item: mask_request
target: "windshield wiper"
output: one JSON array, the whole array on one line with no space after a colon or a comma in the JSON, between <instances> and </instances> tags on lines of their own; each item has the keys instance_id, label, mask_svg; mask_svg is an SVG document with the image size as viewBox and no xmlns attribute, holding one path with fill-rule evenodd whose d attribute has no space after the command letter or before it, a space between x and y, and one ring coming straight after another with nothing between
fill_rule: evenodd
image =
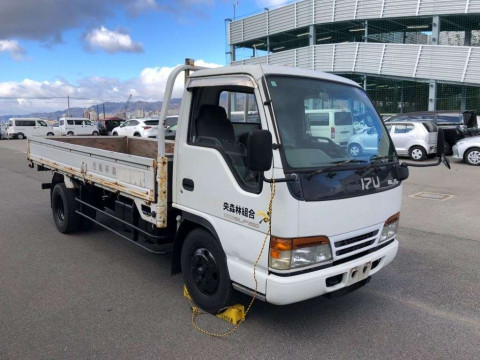
<instances>
[{"instance_id":1,"label":"windshield wiper","mask_svg":"<svg viewBox=\"0 0 480 360\"><path fill-rule=\"evenodd\" d=\"M394 160L394 155L389 155L378 157L375 155L370 158L370 164L360 172L360 176L364 176L370 169L375 168L378 166L380 166L388 164L389 163L382 163L381 161L383 160L390 159Z\"/></svg>"},{"instance_id":2,"label":"windshield wiper","mask_svg":"<svg viewBox=\"0 0 480 360\"><path fill-rule=\"evenodd\" d=\"M382 160L388 159L392 159L393 162L394 158L394 155L389 155L378 157L374 155L370 159L370 164L376 164Z\"/></svg>"},{"instance_id":3,"label":"windshield wiper","mask_svg":"<svg viewBox=\"0 0 480 360\"><path fill-rule=\"evenodd\" d=\"M314 176L315 176L324 172L331 171L346 164L353 163L364 163L368 161L356 159L349 159L347 160L338 161L331 163L334 164L334 165L319 169L306 174L308 175L304 176L309 180Z\"/></svg>"}]
</instances>

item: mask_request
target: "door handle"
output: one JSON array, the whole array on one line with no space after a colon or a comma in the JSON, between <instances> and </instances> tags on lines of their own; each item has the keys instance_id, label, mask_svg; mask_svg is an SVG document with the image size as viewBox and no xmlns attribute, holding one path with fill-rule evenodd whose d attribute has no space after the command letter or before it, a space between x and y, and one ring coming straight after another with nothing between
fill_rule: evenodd
<instances>
[{"instance_id":1,"label":"door handle","mask_svg":"<svg viewBox=\"0 0 480 360\"><path fill-rule=\"evenodd\" d=\"M194 181L192 179L184 178L182 181L182 185L185 190L189 191L193 191L194 189Z\"/></svg>"}]
</instances>

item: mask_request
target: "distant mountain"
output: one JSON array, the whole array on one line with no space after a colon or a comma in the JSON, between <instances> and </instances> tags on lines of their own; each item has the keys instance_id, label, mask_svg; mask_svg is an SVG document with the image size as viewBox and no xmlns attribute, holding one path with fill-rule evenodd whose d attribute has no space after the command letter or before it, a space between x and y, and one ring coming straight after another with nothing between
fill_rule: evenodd
<instances>
[{"instance_id":1,"label":"distant mountain","mask_svg":"<svg viewBox=\"0 0 480 360\"><path fill-rule=\"evenodd\" d=\"M17 115L13 114L0 116L0 121L7 120L12 117L39 117L54 120L58 120L62 115L67 113L67 109L59 110L53 112L31 113L27 115ZM136 110L143 110L147 113L153 111L160 111L162 106L162 101L151 102L141 101L137 101L135 102L131 102L128 107L128 112L132 112ZM83 117L84 109L91 109L97 112L97 105L98 107L98 112L102 119L103 109L103 103L85 108L78 107L70 108L70 117ZM122 112L125 106L125 102L105 102L105 113L110 114L114 114L117 112ZM172 99L169 108L173 109L178 108L181 102L181 98L175 98L177 99Z\"/></svg>"}]
</instances>

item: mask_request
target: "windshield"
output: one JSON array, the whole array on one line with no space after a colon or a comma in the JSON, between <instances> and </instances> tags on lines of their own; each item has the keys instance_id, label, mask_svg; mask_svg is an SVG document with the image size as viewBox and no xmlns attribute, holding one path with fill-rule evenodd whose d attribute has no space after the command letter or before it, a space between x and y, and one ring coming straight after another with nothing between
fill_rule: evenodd
<instances>
[{"instance_id":1,"label":"windshield","mask_svg":"<svg viewBox=\"0 0 480 360\"><path fill-rule=\"evenodd\" d=\"M363 90L357 87L328 81L298 77L274 76L268 76L267 83L270 94L274 113L281 141L287 168L291 170L309 170L341 164L340 166L362 166L362 163L368 163L382 159L386 161L394 160L395 151L384 126L373 105Z\"/></svg>"}]
</instances>

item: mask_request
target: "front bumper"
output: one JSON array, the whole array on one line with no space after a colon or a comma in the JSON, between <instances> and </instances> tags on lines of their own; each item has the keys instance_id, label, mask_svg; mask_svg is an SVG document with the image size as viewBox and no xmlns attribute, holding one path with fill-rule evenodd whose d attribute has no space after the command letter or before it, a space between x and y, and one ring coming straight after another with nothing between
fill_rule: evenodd
<instances>
[{"instance_id":1,"label":"front bumper","mask_svg":"<svg viewBox=\"0 0 480 360\"><path fill-rule=\"evenodd\" d=\"M370 276L375 274L388 264L395 258L398 248L398 241L395 239L392 243L376 251L361 257L345 263L320 270L303 274L285 277L272 274L268 275L266 285L266 301L273 304L284 305L293 303L305 300L329 293L347 287L347 285L350 269L380 259L379 263L375 268L370 271ZM327 286L326 279L338 275L343 275L340 283L332 286Z\"/></svg>"},{"instance_id":2,"label":"front bumper","mask_svg":"<svg viewBox=\"0 0 480 360\"><path fill-rule=\"evenodd\" d=\"M452 148L453 155L452 157L456 159L461 159L461 155L460 157L459 152L458 145L455 144Z\"/></svg>"}]
</instances>

